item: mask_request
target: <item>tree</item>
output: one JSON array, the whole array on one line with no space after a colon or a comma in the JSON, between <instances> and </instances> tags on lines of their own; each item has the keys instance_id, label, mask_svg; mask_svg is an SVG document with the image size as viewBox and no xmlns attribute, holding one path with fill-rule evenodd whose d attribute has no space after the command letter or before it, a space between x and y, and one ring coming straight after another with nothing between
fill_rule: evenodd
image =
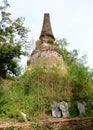
<instances>
[{"instance_id":1,"label":"tree","mask_svg":"<svg viewBox=\"0 0 93 130\"><path fill-rule=\"evenodd\" d=\"M59 47L61 53L66 64L67 62L67 65L71 65L77 62L78 60L78 50L75 49L71 51L67 50L67 47L69 44L65 38L61 39L56 41L56 42Z\"/></svg>"},{"instance_id":2,"label":"tree","mask_svg":"<svg viewBox=\"0 0 93 130\"><path fill-rule=\"evenodd\" d=\"M12 20L10 17L11 15L12 14L6 11L10 6L7 0L4 0L3 3L5 5L1 6L0 7L1 15L0 19L1 17L0 24L0 75L1 77L6 78L8 74L9 75L13 75L12 74L16 76L19 74L19 69L18 64L16 59L19 58L20 58L21 55L26 55L26 52L24 51L24 47L27 47L28 39L28 34L29 30L25 27L24 26L24 20L26 20L22 17L16 18L18 19Z\"/></svg>"},{"instance_id":3,"label":"tree","mask_svg":"<svg viewBox=\"0 0 93 130\"><path fill-rule=\"evenodd\" d=\"M66 48L69 44L65 38L57 40L56 39L56 43L60 46L58 47L62 49L62 50Z\"/></svg>"}]
</instances>

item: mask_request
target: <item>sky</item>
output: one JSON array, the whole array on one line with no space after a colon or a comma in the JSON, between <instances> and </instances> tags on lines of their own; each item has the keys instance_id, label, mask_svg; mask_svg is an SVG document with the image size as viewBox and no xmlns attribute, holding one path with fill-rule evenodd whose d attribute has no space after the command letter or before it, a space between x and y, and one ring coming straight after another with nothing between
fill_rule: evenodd
<instances>
[{"instance_id":1,"label":"sky","mask_svg":"<svg viewBox=\"0 0 93 130\"><path fill-rule=\"evenodd\" d=\"M54 34L55 38L59 39L66 38L68 43L70 43L69 48L71 50L75 49L79 50L80 56L84 54L86 54L88 58L87 57L88 66L91 68L93 68L93 62L92 58L93 54L93 48L92 50L93 44L93 0L8 0L8 1L11 6L10 10L13 18L17 18L17 17L21 16L25 17L25 26L29 28L31 30L31 34L30 38L34 40L35 41L39 39L40 34L42 26L44 13L49 13L50 15L51 22L53 34Z\"/></svg>"}]
</instances>

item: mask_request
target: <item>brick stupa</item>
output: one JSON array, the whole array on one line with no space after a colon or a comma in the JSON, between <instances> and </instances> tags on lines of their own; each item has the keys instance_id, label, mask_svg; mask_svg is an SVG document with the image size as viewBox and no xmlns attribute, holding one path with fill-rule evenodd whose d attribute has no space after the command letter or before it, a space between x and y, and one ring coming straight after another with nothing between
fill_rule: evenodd
<instances>
[{"instance_id":1,"label":"brick stupa","mask_svg":"<svg viewBox=\"0 0 93 130\"><path fill-rule=\"evenodd\" d=\"M45 13L44 16L43 24L41 32L39 39L36 43L36 47L31 54L30 62L30 66L34 65L35 64L39 64L43 65L43 64L47 66L47 68L52 68L50 67L56 66L60 68L64 73L66 73L66 69L65 64L63 60L62 54L60 53L58 45L55 42L55 38L53 34L51 25L49 13Z\"/></svg>"}]
</instances>

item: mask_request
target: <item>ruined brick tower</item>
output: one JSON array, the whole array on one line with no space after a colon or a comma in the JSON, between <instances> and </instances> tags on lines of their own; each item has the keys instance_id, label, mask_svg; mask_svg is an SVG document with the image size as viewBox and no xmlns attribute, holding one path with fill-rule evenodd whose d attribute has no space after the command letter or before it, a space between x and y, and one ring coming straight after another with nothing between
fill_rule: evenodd
<instances>
[{"instance_id":1,"label":"ruined brick tower","mask_svg":"<svg viewBox=\"0 0 93 130\"><path fill-rule=\"evenodd\" d=\"M39 39L36 43L36 47L31 54L30 62L30 66L34 65L35 64L45 65L46 67L50 68L54 66L55 66L59 67L65 74L66 70L65 63L64 63L62 55L60 52L58 45L55 42L55 38L53 34L51 26L49 13L45 13L44 16L43 24L41 32Z\"/></svg>"}]
</instances>

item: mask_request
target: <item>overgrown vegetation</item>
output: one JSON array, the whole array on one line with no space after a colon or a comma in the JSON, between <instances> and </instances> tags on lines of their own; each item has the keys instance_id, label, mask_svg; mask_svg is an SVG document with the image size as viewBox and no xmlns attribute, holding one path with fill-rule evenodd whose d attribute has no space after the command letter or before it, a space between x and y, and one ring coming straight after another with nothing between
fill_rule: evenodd
<instances>
[{"instance_id":1,"label":"overgrown vegetation","mask_svg":"<svg viewBox=\"0 0 93 130\"><path fill-rule=\"evenodd\" d=\"M61 74L59 69L56 68L58 67L52 67L50 71L46 66L35 65L37 66L33 66L31 72L27 72L20 78L13 81L11 86L7 85L12 81L5 81L9 83L7 83L3 84L2 91L0 101L0 115L5 117L14 118L15 118L20 121L21 120L21 116L20 112L22 112L22 111L27 114L28 119L33 119L33 117L41 118L41 119L46 117L47 115L50 116L51 116L51 111L50 113L51 107L51 105L53 101L63 101L63 100L67 101L70 107L70 114L73 118L73 116L78 116L78 113L76 108L75 107L77 101L85 101L87 104L87 114L92 114L92 110L93 104L92 105L93 100L92 95L92 79L90 71L89 73L86 67L82 66L75 65L72 67L68 68L68 74L64 75ZM71 104L73 104L73 107L71 107Z\"/></svg>"},{"instance_id":2,"label":"overgrown vegetation","mask_svg":"<svg viewBox=\"0 0 93 130\"><path fill-rule=\"evenodd\" d=\"M93 113L93 96L92 98L93 92L93 75L92 71L89 71L89 68L84 66L83 62L82 64L82 60L78 59L78 54L76 54L72 51L73 52L69 52L66 48L62 48L62 56L64 55L64 51L65 49L67 53L65 56L64 60L67 66L67 74L63 75L60 73L60 69L56 66L52 67L51 69L46 66L45 64L41 65L36 65L32 66L32 68L30 72L27 71L23 76L19 78L15 78L14 80L8 80L2 81L1 79L0 86L0 90L1 88L0 95L0 116L4 117L13 118L17 119L19 121L23 121L23 120L20 113L23 112L27 114L27 118L30 120L34 120L47 118L47 116L51 116L51 104L55 101L59 102L60 101L67 101L69 105L70 116L75 117L75 116L79 116L76 106L77 101L81 101L79 102L85 101L87 104L87 108L86 113L84 116L92 115Z\"/></svg>"},{"instance_id":3,"label":"overgrown vegetation","mask_svg":"<svg viewBox=\"0 0 93 130\"><path fill-rule=\"evenodd\" d=\"M27 71L24 75L19 78L15 78L12 80L4 80L0 77L0 116L4 117L13 118L17 119L19 121L23 121L23 120L20 113L22 112L26 113L29 120L33 120L37 121L39 119L43 119L49 117L51 117L51 104L55 101L59 102L60 101L67 101L69 105L70 115L72 117L79 116L76 106L77 101L81 101L79 102L85 101L87 105L87 108L85 116L93 115L93 72L89 70L89 68L84 65L84 59L78 59L78 52L77 50L69 51L66 49L66 45L68 45L66 39L62 39L64 40L57 41L53 44L55 44L59 45L59 49L62 54L62 55L67 67L67 74L63 75L60 71L57 66L55 67L54 65L51 69L47 67L46 68L46 64L40 65L36 65L32 66L32 68L30 72ZM2 30L0 34L0 40L1 38L0 47L0 56L1 60L0 65L0 76L1 76L6 79L6 75L11 72L16 75L17 71L16 72L17 66L18 68L17 63L14 58L18 57L19 58L21 54L25 54L24 53L21 49L21 44L22 43L24 38L27 31L23 26L23 23L20 18L13 22L9 19L9 15L11 15L4 12L2 12L2 19L3 17L2 21L4 25L4 18L6 23L8 22L5 20L8 20L9 26L5 26L1 28ZM16 42L15 36L15 32L17 32L22 40L21 43L18 41ZM8 5L7 2L6 4L5 2L5 9ZM7 32L4 30L8 29ZM40 42L39 45L37 46L40 46ZM5 39L8 38L8 40ZM2 7L1 10L3 9ZM13 25L12 27L10 26ZM37 126L40 127L42 126Z\"/></svg>"}]
</instances>

